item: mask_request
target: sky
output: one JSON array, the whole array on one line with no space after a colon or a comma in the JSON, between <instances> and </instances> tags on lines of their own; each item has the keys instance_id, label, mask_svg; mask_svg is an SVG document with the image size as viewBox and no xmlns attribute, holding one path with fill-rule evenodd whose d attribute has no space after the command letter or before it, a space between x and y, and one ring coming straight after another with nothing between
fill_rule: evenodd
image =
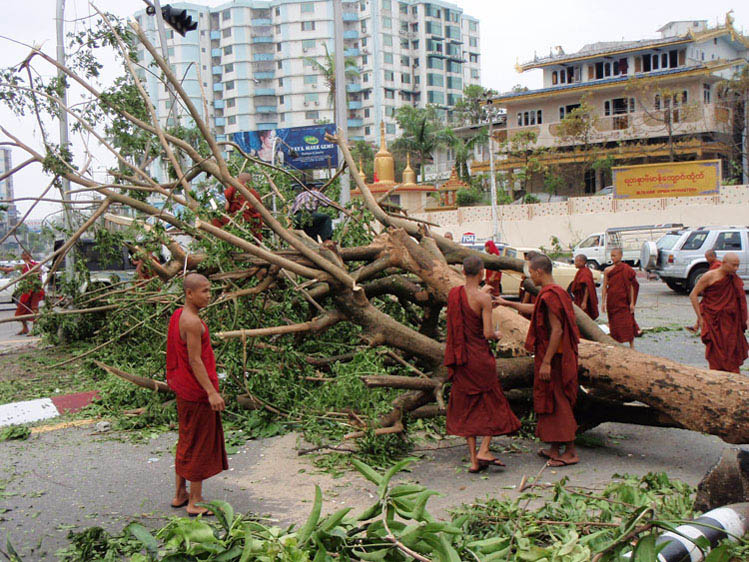
<instances>
[{"instance_id":1,"label":"sky","mask_svg":"<svg viewBox=\"0 0 749 562\"><path fill-rule=\"evenodd\" d=\"M538 0L519 2L504 0L454 0L464 11L480 20L481 39L482 83L486 87L505 92L518 83L533 89L541 85L541 70L517 74L514 64L549 54L550 49L561 45L566 53L576 52L585 44L598 41L631 40L657 37L656 29L673 20L707 19L711 25L724 22L726 12L734 9L735 27L749 34L749 2L714 0L710 2L691 0L672 1L632 0L625 2L618 0ZM3 0L3 16L0 20L0 67L5 68L19 63L28 54L28 48L13 43L10 39L29 44L41 45L43 50L55 55L55 0ZM39 193L49 181L36 166L27 168L15 177L14 185L16 197L28 197ZM32 144L38 143L39 131L33 119L19 119L0 106L0 123L12 131L20 132L21 139ZM86 24L86 18L93 12L87 0L66 0L66 31L81 30ZM94 0L97 8L125 17L144 7L143 0ZM38 205L30 217L40 219L56 212L60 206L52 202ZM103 158L92 163L94 169L104 170L111 163ZM14 149L13 160L16 165L25 158L22 152ZM227 0L202 0L211 7L222 4ZM27 200L17 204L22 215L30 204ZM57 125L51 122L48 127L56 134Z\"/></svg>"}]
</instances>

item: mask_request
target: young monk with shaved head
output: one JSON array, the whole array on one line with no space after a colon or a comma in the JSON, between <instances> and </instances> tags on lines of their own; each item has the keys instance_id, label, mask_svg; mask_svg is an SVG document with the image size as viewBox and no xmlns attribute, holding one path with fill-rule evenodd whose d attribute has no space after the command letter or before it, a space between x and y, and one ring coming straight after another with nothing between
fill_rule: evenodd
<instances>
[{"instance_id":1,"label":"young monk with shaved head","mask_svg":"<svg viewBox=\"0 0 749 562\"><path fill-rule=\"evenodd\" d=\"M716 253L714 249L710 249L705 252L705 257L707 262L709 266L709 270L717 269L721 267L722 263L718 258Z\"/></svg>"},{"instance_id":2,"label":"young monk with shaved head","mask_svg":"<svg viewBox=\"0 0 749 562\"><path fill-rule=\"evenodd\" d=\"M629 343L630 347L634 348L634 339L640 330L635 320L635 307L639 290L639 283L636 278L636 274L632 267L622 261L623 253L621 248L615 248L610 251L613 264L605 269L602 287L602 309L607 312L611 337L622 343Z\"/></svg>"},{"instance_id":3,"label":"young monk with shaved head","mask_svg":"<svg viewBox=\"0 0 749 562\"><path fill-rule=\"evenodd\" d=\"M580 254L575 257L574 264L577 269L576 275L569 287L569 291L575 304L581 308L591 319L595 320L599 314L595 282L591 271L587 266L587 259L585 255Z\"/></svg>"},{"instance_id":4,"label":"young monk with shaved head","mask_svg":"<svg viewBox=\"0 0 749 562\"><path fill-rule=\"evenodd\" d=\"M558 467L575 464L579 461L574 442L577 426L573 411L578 391L578 351L579 333L576 323L571 298L567 292L553 280L551 259L544 255L537 255L530 260L529 271L533 283L541 288L533 305L494 299L498 303L532 315L525 346L527 350L534 353L534 370L533 393L534 410L538 417L536 434L541 440L550 444L550 448L539 450L538 455L548 459L548 465Z\"/></svg>"},{"instance_id":5,"label":"young monk with shaved head","mask_svg":"<svg viewBox=\"0 0 749 562\"><path fill-rule=\"evenodd\" d=\"M171 505L175 508L185 507L190 516L213 515L210 511L196 504L203 502L202 491L202 482L228 468L220 411L225 410L225 403L219 391L216 363L208 328L198 315L199 310L209 304L211 299L210 281L200 274L188 274L183 281L185 305L174 312L169 323L166 363L168 384L176 394L179 426L179 436L175 458L176 492ZM190 482L189 494L186 485L186 481Z\"/></svg>"},{"instance_id":6,"label":"young monk with shaved head","mask_svg":"<svg viewBox=\"0 0 749 562\"><path fill-rule=\"evenodd\" d=\"M697 317L697 323L692 330L701 332L701 337L706 346L706 356L710 369L739 373L740 367L749 355L749 345L745 336L747 325L747 302L742 281L736 273L740 264L739 256L733 252L725 254L721 267L706 272L699 280L690 294L690 298ZM702 295L702 302L698 300Z\"/></svg>"}]
</instances>

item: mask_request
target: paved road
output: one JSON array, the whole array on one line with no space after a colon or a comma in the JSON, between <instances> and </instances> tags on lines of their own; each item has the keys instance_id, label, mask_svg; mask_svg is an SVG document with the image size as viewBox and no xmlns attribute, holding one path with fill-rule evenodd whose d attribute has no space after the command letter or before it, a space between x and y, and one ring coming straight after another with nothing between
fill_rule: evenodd
<instances>
[{"instance_id":1,"label":"paved road","mask_svg":"<svg viewBox=\"0 0 749 562\"><path fill-rule=\"evenodd\" d=\"M21 336L17 335L21 328L20 322L5 322L0 324L0 354L13 351L36 344L40 338L33 336ZM3 302L0 306L0 319L7 319L13 317L16 309L15 305Z\"/></svg>"}]
</instances>

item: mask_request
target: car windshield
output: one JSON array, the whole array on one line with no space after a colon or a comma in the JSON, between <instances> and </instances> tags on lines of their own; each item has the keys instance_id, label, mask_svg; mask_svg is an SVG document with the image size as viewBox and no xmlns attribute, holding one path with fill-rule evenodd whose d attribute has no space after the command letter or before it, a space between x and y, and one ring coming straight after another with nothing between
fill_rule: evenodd
<instances>
[{"instance_id":1,"label":"car windshield","mask_svg":"<svg viewBox=\"0 0 749 562\"><path fill-rule=\"evenodd\" d=\"M686 240L683 245L681 249L684 250L699 250L704 243L709 233L706 231L697 231L691 233Z\"/></svg>"},{"instance_id":2,"label":"car windshield","mask_svg":"<svg viewBox=\"0 0 749 562\"><path fill-rule=\"evenodd\" d=\"M673 249L678 240L681 238L681 234L667 234L662 237L658 240L656 244L659 249L664 250L669 250Z\"/></svg>"}]
</instances>

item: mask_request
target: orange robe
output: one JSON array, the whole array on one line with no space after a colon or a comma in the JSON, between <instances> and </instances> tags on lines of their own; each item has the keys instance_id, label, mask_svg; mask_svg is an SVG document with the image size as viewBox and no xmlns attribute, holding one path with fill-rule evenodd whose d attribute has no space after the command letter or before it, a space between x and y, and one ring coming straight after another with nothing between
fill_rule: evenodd
<instances>
[{"instance_id":1,"label":"orange robe","mask_svg":"<svg viewBox=\"0 0 749 562\"><path fill-rule=\"evenodd\" d=\"M183 309L179 308L175 311L170 320L167 341L166 367L168 384L177 396L179 435L175 458L175 470L178 475L191 482L202 481L228 469L228 462L226 453L220 412L213 411L208 401L208 395L198 382L190 366L186 343L182 340L179 329L179 322ZM204 324L204 329L201 339L201 358L214 388L218 391L218 379L215 366L215 358L211 345L208 327Z\"/></svg>"},{"instance_id":2,"label":"orange robe","mask_svg":"<svg viewBox=\"0 0 749 562\"><path fill-rule=\"evenodd\" d=\"M447 337L445 359L452 385L447 410L447 430L449 434L467 437L504 435L516 432L520 427L520 422L512 411L499 382L496 369L496 361L483 334L483 320L470 307L464 286L452 288L448 296L447 319Z\"/></svg>"},{"instance_id":3,"label":"orange robe","mask_svg":"<svg viewBox=\"0 0 749 562\"><path fill-rule=\"evenodd\" d=\"M598 301L595 283L592 273L586 266L577 270L576 276L570 285L570 290L575 304L583 309L590 318L595 320L599 316ZM586 287L588 291L588 299L583 308L583 299Z\"/></svg>"},{"instance_id":4,"label":"orange robe","mask_svg":"<svg viewBox=\"0 0 749 562\"><path fill-rule=\"evenodd\" d=\"M20 316L38 313L40 302L44 299L45 295L44 289L40 287L38 290L31 290L24 293L19 298L14 316ZM22 274L26 273L38 264L37 262L31 261L23 265ZM41 285L41 272L38 276L39 282Z\"/></svg>"},{"instance_id":5,"label":"orange robe","mask_svg":"<svg viewBox=\"0 0 749 562\"><path fill-rule=\"evenodd\" d=\"M549 443L565 443L573 441L578 427L573 412L578 390L578 350L579 334L569 294L559 285L551 284L542 288L538 294L525 345L527 350L534 353L534 382L533 389L534 409L538 417L536 435L543 441ZM550 314L557 316L561 321L563 333L559 347L551 361L551 379L545 382L539 378L539 371L549 345L551 333Z\"/></svg>"},{"instance_id":6,"label":"orange robe","mask_svg":"<svg viewBox=\"0 0 749 562\"><path fill-rule=\"evenodd\" d=\"M224 191L224 195L229 207L227 213L233 215L242 209L242 216L244 220L248 225L253 235L260 240L262 240L262 232L263 222L261 214L255 208L234 186L229 186ZM218 218L212 220L212 224L220 228L229 223L229 221L226 217ZM247 187L251 194L260 201L262 196L253 188Z\"/></svg>"},{"instance_id":7,"label":"orange robe","mask_svg":"<svg viewBox=\"0 0 749 562\"><path fill-rule=\"evenodd\" d=\"M485 283L491 287L491 295L497 297L501 295L501 287L502 271L498 271L486 269L485 274ZM500 252L496 245L493 241L490 240L485 243L485 250L490 254L499 256Z\"/></svg>"},{"instance_id":8,"label":"orange robe","mask_svg":"<svg viewBox=\"0 0 749 562\"><path fill-rule=\"evenodd\" d=\"M638 328L630 308L630 288L634 287L635 301L639 290L639 284L636 278L636 273L628 264L621 262L608 273L608 283L606 299L607 311L611 336L619 342L631 342L637 334Z\"/></svg>"},{"instance_id":9,"label":"orange robe","mask_svg":"<svg viewBox=\"0 0 749 562\"><path fill-rule=\"evenodd\" d=\"M700 307L703 320L701 338L706 346L706 356L710 369L738 373L741 366L748 356L749 348L744 332L747 328L747 303L742 280L732 273L704 290Z\"/></svg>"}]
</instances>

